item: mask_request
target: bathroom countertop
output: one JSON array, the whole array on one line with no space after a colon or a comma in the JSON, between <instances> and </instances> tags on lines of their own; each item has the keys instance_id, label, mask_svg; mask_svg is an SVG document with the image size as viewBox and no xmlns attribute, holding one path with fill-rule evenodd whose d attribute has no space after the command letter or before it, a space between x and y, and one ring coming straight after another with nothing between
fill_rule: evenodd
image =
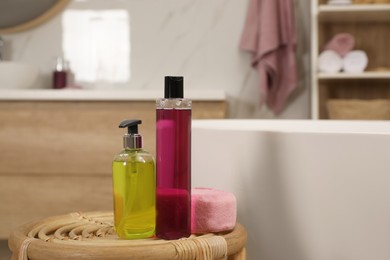
<instances>
[{"instance_id":1,"label":"bathroom countertop","mask_svg":"<svg viewBox=\"0 0 390 260\"><path fill-rule=\"evenodd\" d=\"M64 89L60 90L48 89L31 89L27 90L0 90L0 100L7 101L53 101L127 101L125 100L134 101L151 101L163 96L163 91L155 90L110 90ZM204 101L222 101L226 100L226 93L222 90L185 90L185 96L193 100Z\"/></svg>"}]
</instances>

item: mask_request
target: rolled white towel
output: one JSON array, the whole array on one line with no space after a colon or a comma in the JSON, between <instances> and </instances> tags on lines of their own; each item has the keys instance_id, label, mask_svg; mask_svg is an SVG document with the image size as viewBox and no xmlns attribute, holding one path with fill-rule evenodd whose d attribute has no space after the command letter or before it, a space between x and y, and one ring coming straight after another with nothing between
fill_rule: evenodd
<instances>
[{"instance_id":1,"label":"rolled white towel","mask_svg":"<svg viewBox=\"0 0 390 260\"><path fill-rule=\"evenodd\" d=\"M342 68L343 64L343 60L339 54L332 50L325 50L319 55L318 64L318 69L320 72L329 73L335 73L339 72Z\"/></svg>"},{"instance_id":2,"label":"rolled white towel","mask_svg":"<svg viewBox=\"0 0 390 260\"><path fill-rule=\"evenodd\" d=\"M368 59L367 55L364 51L360 50L355 50L350 52L344 57L343 62L343 68L344 72L349 73L359 73L363 72L366 68L368 64Z\"/></svg>"}]
</instances>

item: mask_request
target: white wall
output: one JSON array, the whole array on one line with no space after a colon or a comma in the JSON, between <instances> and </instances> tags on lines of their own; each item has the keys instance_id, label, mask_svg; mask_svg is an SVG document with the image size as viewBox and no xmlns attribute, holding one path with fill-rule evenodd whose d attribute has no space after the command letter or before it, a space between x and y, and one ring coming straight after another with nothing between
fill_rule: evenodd
<instances>
[{"instance_id":1,"label":"white wall","mask_svg":"<svg viewBox=\"0 0 390 260\"><path fill-rule=\"evenodd\" d=\"M128 11L130 19L130 46L131 79L123 87L137 89L162 89L164 75L184 75L187 89L224 89L229 97L231 118L276 118L271 112L259 104L259 89L257 83L257 75L250 65L250 55L239 50L238 45L246 14L248 1L226 0L166 0L162 1L152 0L130 0L126 1L116 0L109 1L101 0L73 0L67 9L94 10L123 9ZM3 36L7 42L8 48L8 59L32 63L38 65L45 77L42 87L46 88L50 87L51 75L55 57L62 54L62 41L63 37L62 24L62 16L60 15L41 26L26 32ZM298 61L300 65L300 77L299 88L287 107L277 118L309 118L309 56L309 0L296 0L299 37L299 50ZM112 89L116 85L102 82L97 85Z\"/></svg>"}]
</instances>

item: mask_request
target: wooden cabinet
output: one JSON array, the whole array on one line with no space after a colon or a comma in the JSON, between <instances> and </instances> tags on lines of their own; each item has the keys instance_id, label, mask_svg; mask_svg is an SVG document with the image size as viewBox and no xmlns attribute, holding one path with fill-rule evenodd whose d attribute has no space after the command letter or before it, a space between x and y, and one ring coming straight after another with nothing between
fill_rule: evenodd
<instances>
[{"instance_id":1,"label":"wooden cabinet","mask_svg":"<svg viewBox=\"0 0 390 260\"><path fill-rule=\"evenodd\" d=\"M329 112L327 107L328 101L332 99L339 100L351 100L356 99L361 100L390 99L390 4L362 4L340 5L327 5L327 0L312 0L312 32L311 36L312 52L312 57L311 61L312 67L312 119L329 119ZM317 69L318 57L326 43L336 34L346 32L352 34L355 39L355 49L366 51L368 58L368 66L365 72L357 74L349 74L343 72L332 74L319 73Z\"/></svg>"},{"instance_id":2,"label":"wooden cabinet","mask_svg":"<svg viewBox=\"0 0 390 260\"><path fill-rule=\"evenodd\" d=\"M112 204L111 163L114 155L122 149L122 137L125 130L117 128L120 121L127 118L135 118L144 120L139 129L144 138L144 148L155 154L155 104L154 100L146 101L78 101L18 100L9 101L0 99L0 239L7 238L11 230L25 222L44 217L76 211L111 210ZM226 102L222 100L193 100L193 119L220 119L226 117Z\"/></svg>"}]
</instances>

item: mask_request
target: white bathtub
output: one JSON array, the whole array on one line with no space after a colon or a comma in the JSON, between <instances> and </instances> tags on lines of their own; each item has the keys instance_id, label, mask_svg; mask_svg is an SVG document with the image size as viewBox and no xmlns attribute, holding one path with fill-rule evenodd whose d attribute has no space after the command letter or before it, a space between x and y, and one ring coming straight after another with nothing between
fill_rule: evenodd
<instances>
[{"instance_id":1,"label":"white bathtub","mask_svg":"<svg viewBox=\"0 0 390 260\"><path fill-rule=\"evenodd\" d=\"M238 200L238 219L247 229L249 236L247 246L249 260L390 260L390 122L338 121L318 121L236 120L193 120L192 177L194 187L213 187L233 192Z\"/></svg>"}]
</instances>

